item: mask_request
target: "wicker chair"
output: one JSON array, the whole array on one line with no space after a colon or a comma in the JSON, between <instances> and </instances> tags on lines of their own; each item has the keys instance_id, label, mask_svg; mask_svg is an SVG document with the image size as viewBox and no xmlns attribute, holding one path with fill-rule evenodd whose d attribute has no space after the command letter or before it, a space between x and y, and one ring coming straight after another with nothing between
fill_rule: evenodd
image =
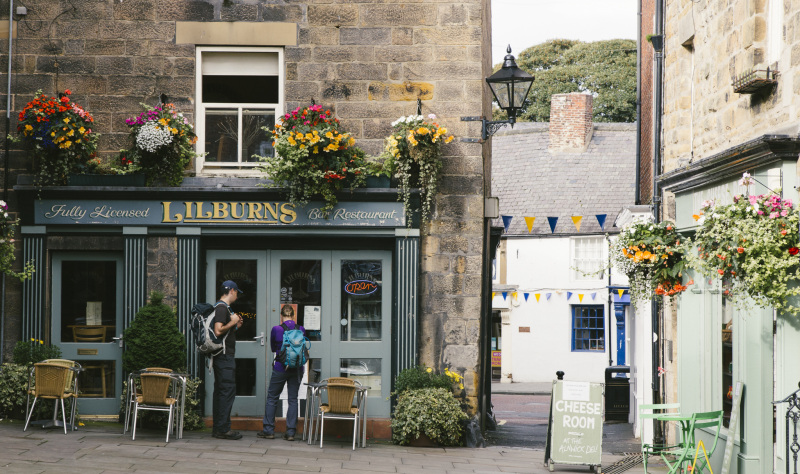
<instances>
[{"instance_id":1,"label":"wicker chair","mask_svg":"<svg viewBox=\"0 0 800 474\"><path fill-rule=\"evenodd\" d=\"M164 373L151 373L145 372L140 374L141 386L141 394L137 394L134 405L132 439L135 440L138 417L138 410L169 411L166 441L169 442L169 435L172 430L172 425L175 418L174 412L177 401L177 397L170 397L170 389L173 385L173 378L170 374Z\"/></svg>"},{"instance_id":2,"label":"wicker chair","mask_svg":"<svg viewBox=\"0 0 800 474\"><path fill-rule=\"evenodd\" d=\"M30 373L27 394L26 421L23 431L27 430L38 398L55 400L54 415L54 422L57 416L58 406L60 402L64 431L67 435L67 425L74 429L77 397L78 392L76 372L80 370L80 365L73 361L58 359L52 359L36 363ZM69 426L67 423L64 399L72 399L71 413ZM33 403L29 400L33 396Z\"/></svg>"},{"instance_id":3,"label":"wicker chair","mask_svg":"<svg viewBox=\"0 0 800 474\"><path fill-rule=\"evenodd\" d=\"M353 404L353 400L356 393L356 388L355 381L351 379L338 377L333 377L328 379L325 389L328 395L328 403L320 405L320 448L323 448L324 422L326 418L341 419L353 420L353 450L355 450L356 443L359 411L357 406Z\"/></svg>"},{"instance_id":4,"label":"wicker chair","mask_svg":"<svg viewBox=\"0 0 800 474\"><path fill-rule=\"evenodd\" d=\"M153 367L147 368L129 374L125 391L124 399L127 400L124 423L123 434L129 430L130 426L130 418L134 411L137 397L141 395L141 391L137 386L137 382L141 373L159 373L172 374L173 370L168 368Z\"/></svg>"}]
</instances>

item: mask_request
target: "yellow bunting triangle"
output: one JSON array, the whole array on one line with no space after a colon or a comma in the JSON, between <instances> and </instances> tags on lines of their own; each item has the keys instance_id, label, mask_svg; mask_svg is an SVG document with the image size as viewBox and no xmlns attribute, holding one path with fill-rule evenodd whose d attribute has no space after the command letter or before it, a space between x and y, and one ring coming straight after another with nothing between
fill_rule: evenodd
<instances>
[{"instance_id":1,"label":"yellow bunting triangle","mask_svg":"<svg viewBox=\"0 0 800 474\"><path fill-rule=\"evenodd\" d=\"M516 302L518 299L518 292L514 292L513 291L512 296Z\"/></svg>"},{"instance_id":2,"label":"yellow bunting triangle","mask_svg":"<svg viewBox=\"0 0 800 474\"><path fill-rule=\"evenodd\" d=\"M571 218L578 232L580 232L581 222L583 217L581 216L572 216Z\"/></svg>"},{"instance_id":3,"label":"yellow bunting triangle","mask_svg":"<svg viewBox=\"0 0 800 474\"><path fill-rule=\"evenodd\" d=\"M496 292L492 292L492 299L494 299L496 294Z\"/></svg>"},{"instance_id":4,"label":"yellow bunting triangle","mask_svg":"<svg viewBox=\"0 0 800 474\"><path fill-rule=\"evenodd\" d=\"M579 302L582 302L582 300L584 296L584 294L578 294Z\"/></svg>"},{"instance_id":5,"label":"yellow bunting triangle","mask_svg":"<svg viewBox=\"0 0 800 474\"><path fill-rule=\"evenodd\" d=\"M539 293L535 293L535 297L537 302L539 302L539 301L541 294Z\"/></svg>"},{"instance_id":6,"label":"yellow bunting triangle","mask_svg":"<svg viewBox=\"0 0 800 474\"><path fill-rule=\"evenodd\" d=\"M618 291L617 289L620 300L622 298L624 293L624 289L619 289Z\"/></svg>"},{"instance_id":7,"label":"yellow bunting triangle","mask_svg":"<svg viewBox=\"0 0 800 474\"><path fill-rule=\"evenodd\" d=\"M536 218L534 217L524 217L529 233L533 232L532 231L532 228L534 224Z\"/></svg>"}]
</instances>

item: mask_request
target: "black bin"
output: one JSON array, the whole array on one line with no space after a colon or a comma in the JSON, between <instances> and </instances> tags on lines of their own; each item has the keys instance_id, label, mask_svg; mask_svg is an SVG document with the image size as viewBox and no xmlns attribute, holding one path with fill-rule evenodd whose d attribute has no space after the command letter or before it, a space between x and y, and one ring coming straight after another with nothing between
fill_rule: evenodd
<instances>
[{"instance_id":1,"label":"black bin","mask_svg":"<svg viewBox=\"0 0 800 474\"><path fill-rule=\"evenodd\" d=\"M630 385L629 378L623 374L627 374L631 371L629 366L610 366L605 369L605 421L620 421L627 422L629 417L630 407Z\"/></svg>"}]
</instances>

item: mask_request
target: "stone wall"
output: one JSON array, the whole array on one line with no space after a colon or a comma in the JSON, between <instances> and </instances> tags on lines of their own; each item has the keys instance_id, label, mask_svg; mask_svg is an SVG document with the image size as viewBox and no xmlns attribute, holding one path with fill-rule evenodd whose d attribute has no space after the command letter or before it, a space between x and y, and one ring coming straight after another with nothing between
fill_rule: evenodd
<instances>
[{"instance_id":1,"label":"stone wall","mask_svg":"<svg viewBox=\"0 0 800 474\"><path fill-rule=\"evenodd\" d=\"M287 111L314 101L332 110L368 153L378 154L395 118L416 113L416 98L422 99L422 115L435 114L439 122L457 137L480 137L480 123L459 121L462 116L491 115L484 80L491 73L489 0L415 2L411 1L362 0L358 2L278 0L84 0L78 1L28 0L26 16L15 16L16 37L13 49L12 118L39 89L50 95L71 88L72 98L95 116L101 155L109 155L129 145L125 119L141 112L140 102L155 105L162 92L191 118L195 100L195 45L176 43L176 24L184 22L240 22L274 22L296 24L297 37L285 50L285 98ZM419 362L441 369L446 366L465 374L468 394L474 398L478 383L477 379L482 262L484 173L490 156L485 145L455 141L444 147L443 177L433 219L423 228ZM158 275L147 288L166 287L170 263L162 258L173 250L159 240L149 240L149 259ZM9 159L12 185L18 174L30 172L30 162L26 153L14 152ZM0 71L6 72L8 43L0 25ZM0 1L0 24L7 24L8 1ZM0 91L0 106L6 102L5 90ZM13 209L18 207L12 192L10 198Z\"/></svg>"},{"instance_id":2,"label":"stone wall","mask_svg":"<svg viewBox=\"0 0 800 474\"><path fill-rule=\"evenodd\" d=\"M663 122L664 170L669 171L767 133L799 133L800 111L795 104L795 98L800 88L800 69L796 66L800 60L800 24L798 20L800 3L781 0L741 0L730 2L693 2L689 0L666 0L666 21L664 111ZM754 94L737 94L732 90L733 77L751 68L764 69L769 66L780 71L777 87ZM778 39L774 45L768 40L771 36ZM770 15L769 6L776 10Z\"/></svg>"}]
</instances>

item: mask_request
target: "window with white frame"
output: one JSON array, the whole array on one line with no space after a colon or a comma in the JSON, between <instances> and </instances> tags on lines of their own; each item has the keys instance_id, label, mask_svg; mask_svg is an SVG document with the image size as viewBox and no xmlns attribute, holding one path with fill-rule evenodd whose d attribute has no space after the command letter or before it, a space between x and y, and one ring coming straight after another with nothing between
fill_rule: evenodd
<instances>
[{"instance_id":1,"label":"window with white frame","mask_svg":"<svg viewBox=\"0 0 800 474\"><path fill-rule=\"evenodd\" d=\"M243 48L201 47L197 50L197 115L198 153L205 153L203 168L238 170L254 168L259 164L258 156L275 156L271 137L267 130L274 127L277 115L283 112L283 50L279 48Z\"/></svg>"},{"instance_id":2,"label":"window with white frame","mask_svg":"<svg viewBox=\"0 0 800 474\"><path fill-rule=\"evenodd\" d=\"M597 280L604 278L604 262L603 258L604 254L605 240L604 236L594 236L590 237L575 237L571 238L571 266L573 280Z\"/></svg>"}]
</instances>

